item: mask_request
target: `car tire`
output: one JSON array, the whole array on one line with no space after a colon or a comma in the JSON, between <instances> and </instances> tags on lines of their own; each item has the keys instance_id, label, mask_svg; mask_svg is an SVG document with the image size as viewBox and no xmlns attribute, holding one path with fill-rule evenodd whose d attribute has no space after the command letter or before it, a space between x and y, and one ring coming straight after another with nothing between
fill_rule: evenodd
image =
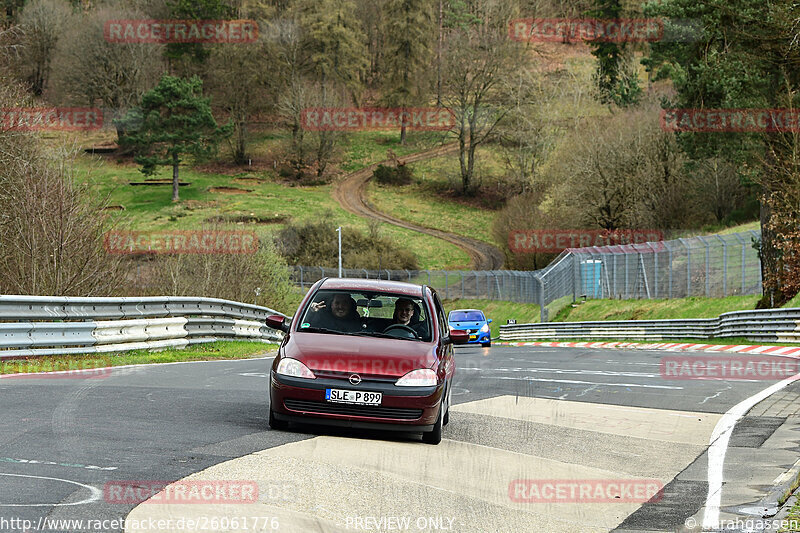
<instances>
[{"instance_id":1,"label":"car tire","mask_svg":"<svg viewBox=\"0 0 800 533\"><path fill-rule=\"evenodd\" d=\"M422 437L422 441L428 444L437 445L441 442L442 436L443 419L444 415L444 402L440 406L439 414L436 422L432 430L428 432L423 432Z\"/></svg>"},{"instance_id":2,"label":"car tire","mask_svg":"<svg viewBox=\"0 0 800 533\"><path fill-rule=\"evenodd\" d=\"M491 339L490 341L483 343L481 343L482 347L491 347Z\"/></svg>"},{"instance_id":3,"label":"car tire","mask_svg":"<svg viewBox=\"0 0 800 533\"><path fill-rule=\"evenodd\" d=\"M288 422L276 419L276 418L272 409L270 409L269 418L269 425L272 430L286 430L288 427Z\"/></svg>"}]
</instances>

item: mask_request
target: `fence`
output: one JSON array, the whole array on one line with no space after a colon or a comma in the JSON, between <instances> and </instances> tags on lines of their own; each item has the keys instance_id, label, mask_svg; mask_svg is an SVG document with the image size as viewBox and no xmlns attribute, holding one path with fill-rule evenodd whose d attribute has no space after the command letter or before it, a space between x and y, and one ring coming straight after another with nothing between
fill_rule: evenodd
<instances>
[{"instance_id":1,"label":"fence","mask_svg":"<svg viewBox=\"0 0 800 533\"><path fill-rule=\"evenodd\" d=\"M550 315L579 298L655 299L680 298L692 296L721 297L735 295L761 294L761 275L760 260L752 242L761 238L758 230L736 234L703 236L640 244L594 247L566 250L544 269L536 271L463 271L343 269L343 277L404 281L432 286L445 298L502 300L538 304L541 310L541 322L547 322ZM326 276L338 277L338 268L294 266L291 272L292 280L305 289Z\"/></svg>"},{"instance_id":2,"label":"fence","mask_svg":"<svg viewBox=\"0 0 800 533\"><path fill-rule=\"evenodd\" d=\"M600 339L653 340L678 339L745 338L752 341L765 342L800 342L800 308L791 308L728 312L717 318L703 319L640 320L626 321L565 322L561 323L504 325L500 325L500 341L514 341L552 339Z\"/></svg>"},{"instance_id":3,"label":"fence","mask_svg":"<svg viewBox=\"0 0 800 533\"><path fill-rule=\"evenodd\" d=\"M579 298L655 299L660 298L681 298L693 296L718 297L761 294L761 270L759 256L752 242L761 238L757 230L738 234L703 236L640 244L582 248L565 251L547 267L537 273L542 285L539 302L542 312L542 322L546 322L549 314Z\"/></svg>"},{"instance_id":4,"label":"fence","mask_svg":"<svg viewBox=\"0 0 800 533\"><path fill-rule=\"evenodd\" d=\"M122 298L84 298L28 296L0 296L0 359L44 355L102 353L171 347L178 347L224 339L235 340L280 341L282 334L265 326L265 318L270 315L282 315L272 309L219 299L176 297Z\"/></svg>"},{"instance_id":5,"label":"fence","mask_svg":"<svg viewBox=\"0 0 800 533\"><path fill-rule=\"evenodd\" d=\"M445 299L477 299L500 300L530 303L536 303L539 299L539 287L535 272L502 270L494 271L451 271L429 270L391 270L343 269L342 276L349 278L376 279L402 281L431 286ZM338 277L338 268L295 266L291 267L291 279L302 288L306 288L324 277Z\"/></svg>"}]
</instances>

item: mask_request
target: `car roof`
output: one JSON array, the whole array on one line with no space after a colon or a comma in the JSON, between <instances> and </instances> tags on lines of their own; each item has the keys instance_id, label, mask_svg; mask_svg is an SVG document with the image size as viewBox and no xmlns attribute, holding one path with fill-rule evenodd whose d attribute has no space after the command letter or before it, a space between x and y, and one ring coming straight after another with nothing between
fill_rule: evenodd
<instances>
[{"instance_id":1,"label":"car roof","mask_svg":"<svg viewBox=\"0 0 800 533\"><path fill-rule=\"evenodd\" d=\"M483 311L478 309L454 309L456 310L451 310L450 313L457 312L471 312L475 311L483 313Z\"/></svg>"},{"instance_id":2,"label":"car roof","mask_svg":"<svg viewBox=\"0 0 800 533\"><path fill-rule=\"evenodd\" d=\"M320 285L319 289L334 290L357 290L383 292L387 292L418 297L422 296L422 286L415 284L397 281L375 280L356 278L328 278Z\"/></svg>"}]
</instances>

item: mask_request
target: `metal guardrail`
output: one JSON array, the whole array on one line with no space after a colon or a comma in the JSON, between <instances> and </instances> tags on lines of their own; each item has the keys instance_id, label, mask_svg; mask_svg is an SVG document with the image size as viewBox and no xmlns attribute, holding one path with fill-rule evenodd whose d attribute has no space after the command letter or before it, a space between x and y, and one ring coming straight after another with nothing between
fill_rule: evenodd
<instances>
[{"instance_id":1,"label":"metal guardrail","mask_svg":"<svg viewBox=\"0 0 800 533\"><path fill-rule=\"evenodd\" d=\"M172 347L180 347L219 340L248 340L276 342L282 338L282 333L265 326L265 318L270 315L285 315L269 308L219 299L182 297L110 298L47 297L37 296L0 296L0 358L114 352Z\"/></svg>"},{"instance_id":2,"label":"metal guardrail","mask_svg":"<svg viewBox=\"0 0 800 533\"><path fill-rule=\"evenodd\" d=\"M745 338L752 341L769 342L800 342L800 308L742 311L724 313L719 318L703 319L635 320L627 321L602 321L500 325L500 341L514 341L552 339L613 339L646 340L734 338Z\"/></svg>"}]
</instances>

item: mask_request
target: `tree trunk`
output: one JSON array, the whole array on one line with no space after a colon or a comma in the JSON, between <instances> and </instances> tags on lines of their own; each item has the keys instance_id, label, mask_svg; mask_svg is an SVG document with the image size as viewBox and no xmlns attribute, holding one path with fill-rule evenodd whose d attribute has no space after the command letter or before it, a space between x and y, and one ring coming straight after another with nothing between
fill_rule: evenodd
<instances>
[{"instance_id":1,"label":"tree trunk","mask_svg":"<svg viewBox=\"0 0 800 533\"><path fill-rule=\"evenodd\" d=\"M770 226L772 215L772 208L770 204L771 192L766 187L762 194L760 210L761 239L759 253L761 261L762 287L763 295L756 308L772 308L783 303L783 298L779 287L775 286L779 279L779 251L775 245L775 236Z\"/></svg>"},{"instance_id":2,"label":"tree trunk","mask_svg":"<svg viewBox=\"0 0 800 533\"><path fill-rule=\"evenodd\" d=\"M173 183L172 198L172 202L179 202L179 159L177 153L173 153Z\"/></svg>"},{"instance_id":3,"label":"tree trunk","mask_svg":"<svg viewBox=\"0 0 800 533\"><path fill-rule=\"evenodd\" d=\"M439 0L438 29L437 63L437 107L442 107L442 57L443 35L443 0Z\"/></svg>"}]
</instances>

